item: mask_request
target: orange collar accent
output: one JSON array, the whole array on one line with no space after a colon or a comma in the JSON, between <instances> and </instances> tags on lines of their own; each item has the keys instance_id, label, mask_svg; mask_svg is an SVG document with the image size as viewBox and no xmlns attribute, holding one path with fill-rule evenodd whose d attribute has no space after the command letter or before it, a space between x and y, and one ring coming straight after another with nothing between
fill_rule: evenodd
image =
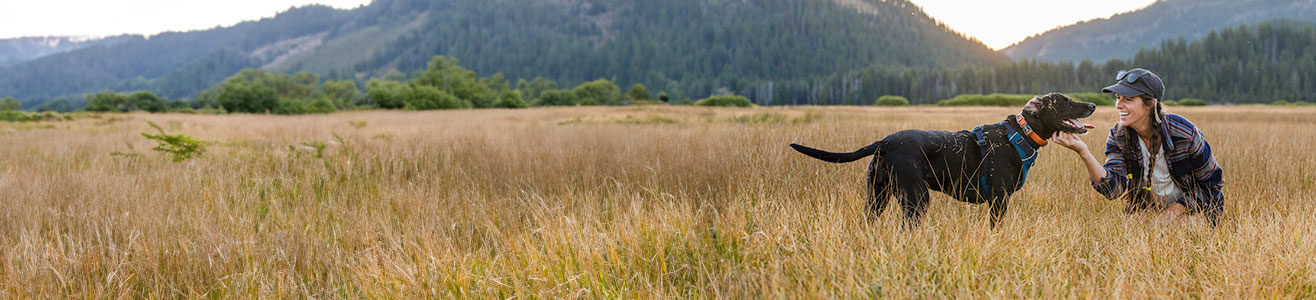
<instances>
[{"instance_id":1,"label":"orange collar accent","mask_svg":"<svg viewBox=\"0 0 1316 300\"><path fill-rule=\"evenodd\" d=\"M1018 124L1028 137L1040 147L1045 146L1049 143L1046 140L1042 138L1028 126L1023 116L1019 115L1016 118Z\"/></svg>"}]
</instances>

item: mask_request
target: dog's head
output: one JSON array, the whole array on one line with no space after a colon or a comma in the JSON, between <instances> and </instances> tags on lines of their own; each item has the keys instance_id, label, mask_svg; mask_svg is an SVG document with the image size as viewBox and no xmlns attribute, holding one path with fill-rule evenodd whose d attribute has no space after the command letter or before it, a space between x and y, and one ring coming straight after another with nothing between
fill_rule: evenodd
<instances>
[{"instance_id":1,"label":"dog's head","mask_svg":"<svg viewBox=\"0 0 1316 300\"><path fill-rule=\"evenodd\" d=\"M1026 104L1020 115L1025 118L1031 128L1044 138L1049 138L1054 132L1061 131L1079 134L1086 133L1091 126L1081 122L1077 119L1090 117L1095 110L1095 104L1081 101L1076 101L1061 93L1050 93L1045 95L1035 97Z\"/></svg>"}]
</instances>

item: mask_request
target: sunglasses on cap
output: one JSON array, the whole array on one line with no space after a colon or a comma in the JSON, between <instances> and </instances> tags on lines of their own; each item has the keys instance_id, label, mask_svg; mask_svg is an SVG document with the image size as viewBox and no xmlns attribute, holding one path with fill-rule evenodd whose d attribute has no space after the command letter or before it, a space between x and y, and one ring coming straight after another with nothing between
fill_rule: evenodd
<instances>
[{"instance_id":1,"label":"sunglasses on cap","mask_svg":"<svg viewBox=\"0 0 1316 300\"><path fill-rule=\"evenodd\" d=\"M1116 77L1116 81L1123 80L1129 83L1135 83L1140 76L1146 74L1146 72L1141 70L1120 70Z\"/></svg>"}]
</instances>

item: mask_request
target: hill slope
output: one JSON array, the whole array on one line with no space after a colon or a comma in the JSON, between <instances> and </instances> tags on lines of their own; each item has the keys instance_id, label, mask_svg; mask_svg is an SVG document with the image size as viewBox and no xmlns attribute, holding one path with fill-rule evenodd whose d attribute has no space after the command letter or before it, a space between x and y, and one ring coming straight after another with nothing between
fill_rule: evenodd
<instances>
[{"instance_id":1,"label":"hill slope","mask_svg":"<svg viewBox=\"0 0 1316 300\"><path fill-rule=\"evenodd\" d=\"M1316 20L1316 0L1161 0L1143 9L1116 15L1109 18L1082 22L1048 31L1020 42L1001 51L1015 60L1027 58L1048 61L1078 61L1089 59L1099 63L1112 59L1129 59L1141 48L1153 48L1159 46L1162 41L1183 38L1189 41L1201 39L1211 31L1241 25L1253 25L1267 20L1283 18L1287 19Z\"/></svg>"},{"instance_id":2,"label":"hill slope","mask_svg":"<svg viewBox=\"0 0 1316 300\"><path fill-rule=\"evenodd\" d=\"M255 66L282 72L312 71L328 78L360 80L383 75L395 70L407 73L423 69L426 61L438 54L458 58L463 65L482 74L502 73L511 80L543 76L565 85L601 78L611 78L622 84L644 83L656 91L663 90L699 97L715 89L748 80L792 79L826 75L874 65L931 66L992 65L1009 59L937 23L908 1L854 0L683 0L657 1L597 0L378 0L368 6L348 11L319 6L297 8L272 18L203 31L161 34L147 39L140 37L114 45L88 48L50 56L0 69L0 93L28 101L80 95L91 91L149 89L171 98L189 97L241 69Z\"/></svg>"},{"instance_id":3,"label":"hill slope","mask_svg":"<svg viewBox=\"0 0 1316 300\"><path fill-rule=\"evenodd\" d=\"M113 43L128 39L128 36L119 36L104 38L53 37L29 37L6 39L0 39L0 67L23 62L49 55L66 52L91 46Z\"/></svg>"}]
</instances>

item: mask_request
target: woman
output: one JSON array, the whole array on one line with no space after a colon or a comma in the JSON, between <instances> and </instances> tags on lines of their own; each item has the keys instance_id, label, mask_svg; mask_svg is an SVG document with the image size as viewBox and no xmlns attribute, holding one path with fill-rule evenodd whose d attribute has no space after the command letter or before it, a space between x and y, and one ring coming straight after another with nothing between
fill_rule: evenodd
<instances>
[{"instance_id":1,"label":"woman","mask_svg":"<svg viewBox=\"0 0 1316 300\"><path fill-rule=\"evenodd\" d=\"M1098 164L1085 143L1074 134L1057 132L1052 140L1076 152L1083 161L1095 190L1110 199L1122 196L1127 202L1125 213L1132 213L1150 209L1163 210L1162 218L1168 221L1176 220L1185 213L1202 213L1214 228L1223 209L1223 171L1216 163L1204 134L1186 119L1178 115L1165 113L1160 102L1164 95L1164 84L1156 74L1141 68L1118 72L1116 84L1104 88L1103 92L1116 94L1120 121L1112 128L1106 142L1106 161L1104 165Z\"/></svg>"}]
</instances>

